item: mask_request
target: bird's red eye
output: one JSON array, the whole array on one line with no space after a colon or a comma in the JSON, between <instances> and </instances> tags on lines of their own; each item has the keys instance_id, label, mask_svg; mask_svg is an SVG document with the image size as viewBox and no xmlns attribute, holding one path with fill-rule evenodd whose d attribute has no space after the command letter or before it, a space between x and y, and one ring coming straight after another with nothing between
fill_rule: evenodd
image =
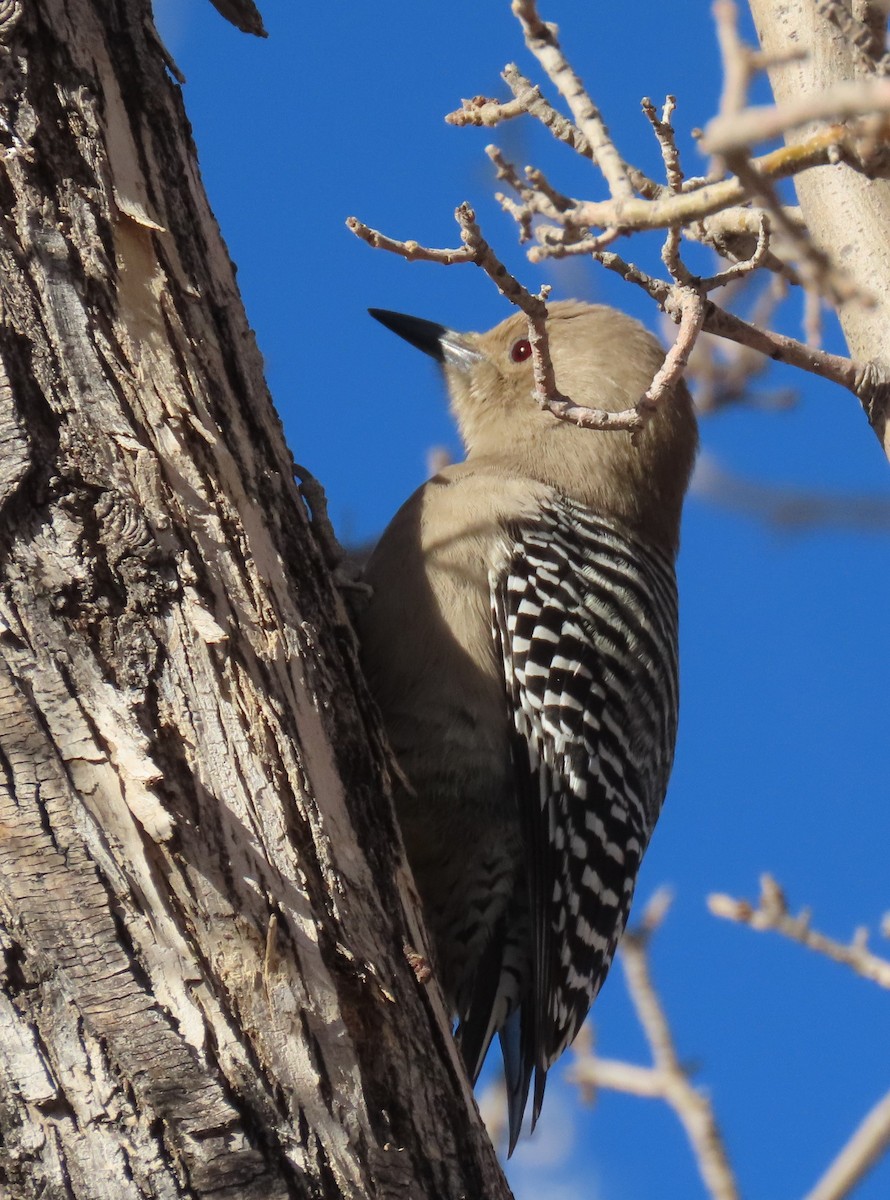
<instances>
[{"instance_id":1,"label":"bird's red eye","mask_svg":"<svg viewBox=\"0 0 890 1200\"><path fill-rule=\"evenodd\" d=\"M510 349L510 356L513 362L519 363L528 359L532 355L532 350L530 342L528 338L521 338L514 342Z\"/></svg>"}]
</instances>

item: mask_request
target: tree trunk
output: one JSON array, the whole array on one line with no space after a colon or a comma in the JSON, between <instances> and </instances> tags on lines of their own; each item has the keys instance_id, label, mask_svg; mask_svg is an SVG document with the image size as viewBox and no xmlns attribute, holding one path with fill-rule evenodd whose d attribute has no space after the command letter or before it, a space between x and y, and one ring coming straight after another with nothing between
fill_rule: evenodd
<instances>
[{"instance_id":1,"label":"tree trunk","mask_svg":"<svg viewBox=\"0 0 890 1200\"><path fill-rule=\"evenodd\" d=\"M351 632L310 530L223 244L203 193L185 118L144 0L19 0L0 4L3 222L0 226L0 749L0 1190L8 1197L408 1197L509 1196L456 1056L435 986L418 983L403 948L423 945L386 791L384 750L355 662Z\"/></svg>"},{"instance_id":2,"label":"tree trunk","mask_svg":"<svg viewBox=\"0 0 890 1200\"><path fill-rule=\"evenodd\" d=\"M862 389L867 415L887 454L890 458L890 388L886 385L870 393L869 384L890 378L890 295L885 282L890 276L890 181L885 178L869 179L843 163L803 173L794 180L803 216L816 245L829 253L874 300L870 307L858 299L849 300L838 308L841 323L852 357L874 366ZM772 56L800 48L808 52L804 59L769 68L769 78L776 100L780 103L819 93L836 84L864 75L854 46L811 0L748 0L763 50ZM816 125L794 129L785 140L792 144L808 139ZM877 29L884 30L887 15L878 13ZM866 4L858 3L856 9L866 13Z\"/></svg>"}]
</instances>

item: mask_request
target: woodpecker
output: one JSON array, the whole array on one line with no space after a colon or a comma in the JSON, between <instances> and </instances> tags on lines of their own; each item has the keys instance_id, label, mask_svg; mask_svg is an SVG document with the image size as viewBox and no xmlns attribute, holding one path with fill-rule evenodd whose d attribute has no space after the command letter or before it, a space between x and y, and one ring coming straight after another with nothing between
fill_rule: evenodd
<instances>
[{"instance_id":1,"label":"woodpecker","mask_svg":"<svg viewBox=\"0 0 890 1200\"><path fill-rule=\"evenodd\" d=\"M500 1037L508 1095L510 1153L516 1145L534 1074L532 1129L540 1113L547 1071L577 1034L604 979L625 924L641 859L663 802L673 759L678 713L676 557L682 506L698 442L689 390L680 382L633 442L628 432L584 429L541 409L534 397L527 319L518 312L485 334L461 333L419 318L372 309L371 316L441 363L466 459L439 472L409 498L386 529L365 570L372 595L358 622L363 666L405 781L395 799L405 847L421 898L436 974L457 1025L461 1053L474 1083L494 1034ZM579 405L613 411L629 408L640 399L663 361L663 349L638 322L608 307L565 301L549 305L548 335L558 388Z\"/></svg>"}]
</instances>

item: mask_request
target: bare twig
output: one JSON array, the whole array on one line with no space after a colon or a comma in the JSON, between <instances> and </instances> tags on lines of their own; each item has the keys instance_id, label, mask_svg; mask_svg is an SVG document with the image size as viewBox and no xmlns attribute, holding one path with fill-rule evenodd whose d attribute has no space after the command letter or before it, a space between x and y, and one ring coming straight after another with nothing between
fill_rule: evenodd
<instances>
[{"instance_id":1,"label":"bare twig","mask_svg":"<svg viewBox=\"0 0 890 1200\"><path fill-rule=\"evenodd\" d=\"M562 221L569 227L607 228L618 227L625 232L660 229L684 225L746 203L750 198L745 184L735 176L691 189L687 185L681 193L665 192L653 200L634 197L617 204L613 201L579 201L563 215ZM788 178L808 169L834 161L839 147L852 148L855 141L847 127L836 125L818 131L804 142L781 148L750 161L761 180L770 181Z\"/></svg>"},{"instance_id":2,"label":"bare twig","mask_svg":"<svg viewBox=\"0 0 890 1200\"><path fill-rule=\"evenodd\" d=\"M654 1064L650 1068L598 1059L581 1042L581 1052L571 1070L569 1077L585 1088L607 1087L645 1097L662 1099L672 1108L686 1131L702 1178L712 1200L738 1200L739 1192L709 1099L692 1085L679 1059L668 1022L651 977L648 960L648 947L652 936L664 919L670 903L669 893L662 891L655 895L644 912L640 927L625 934L619 954L633 1004L651 1050Z\"/></svg>"},{"instance_id":3,"label":"bare twig","mask_svg":"<svg viewBox=\"0 0 890 1200\"><path fill-rule=\"evenodd\" d=\"M700 291L693 287L680 285L675 290L666 308L668 315L677 320L679 326L676 339L668 351L663 363L646 392L642 403L653 408L663 402L682 377L694 346L703 326L705 300Z\"/></svg>"},{"instance_id":4,"label":"bare twig","mask_svg":"<svg viewBox=\"0 0 890 1200\"><path fill-rule=\"evenodd\" d=\"M481 95L461 101L462 108L445 115L445 122L457 126L493 127L503 122L523 115L527 110L515 99L508 101L487 98Z\"/></svg>"},{"instance_id":5,"label":"bare twig","mask_svg":"<svg viewBox=\"0 0 890 1200\"><path fill-rule=\"evenodd\" d=\"M735 263L721 272L701 280L699 286L702 292L706 293L728 285L753 272L762 266L769 252L770 239L768 215L762 210L759 215L760 224L756 245L750 258Z\"/></svg>"},{"instance_id":6,"label":"bare twig","mask_svg":"<svg viewBox=\"0 0 890 1200\"><path fill-rule=\"evenodd\" d=\"M733 0L715 0L712 9L722 64L723 83L719 107L720 114L735 114L745 105L753 70L751 51L741 40L738 30L738 10Z\"/></svg>"},{"instance_id":7,"label":"bare twig","mask_svg":"<svg viewBox=\"0 0 890 1200\"><path fill-rule=\"evenodd\" d=\"M594 160L601 171L609 187L610 194L618 204L633 196L633 187L624 164L612 140L602 116L561 51L554 26L546 23L539 16L535 0L512 0L512 11L522 25L527 45L568 104L577 125L589 143Z\"/></svg>"},{"instance_id":8,"label":"bare twig","mask_svg":"<svg viewBox=\"0 0 890 1200\"><path fill-rule=\"evenodd\" d=\"M516 64L510 62L503 70L502 77L513 92L514 100L522 110L541 122L555 138L588 159L593 159L593 152L589 142L580 129L555 109L544 97L537 85L532 84L520 71Z\"/></svg>"},{"instance_id":9,"label":"bare twig","mask_svg":"<svg viewBox=\"0 0 890 1200\"><path fill-rule=\"evenodd\" d=\"M654 131L660 147L669 189L673 192L679 192L682 188L684 178L671 119L676 107L676 97L669 95L666 99L660 118L650 98L644 96L641 106Z\"/></svg>"},{"instance_id":10,"label":"bare twig","mask_svg":"<svg viewBox=\"0 0 890 1200\"><path fill-rule=\"evenodd\" d=\"M812 1190L806 1195L805 1200L844 1200L890 1148L890 1091L879 1100L862 1121L844 1147Z\"/></svg>"},{"instance_id":11,"label":"bare twig","mask_svg":"<svg viewBox=\"0 0 890 1200\"><path fill-rule=\"evenodd\" d=\"M449 265L460 262L472 262L474 257L466 247L442 249L427 248L412 240L401 241L389 237L369 227L353 216L346 219L346 226L355 234L374 248L383 249L401 256L410 261L428 261Z\"/></svg>"},{"instance_id":12,"label":"bare twig","mask_svg":"<svg viewBox=\"0 0 890 1200\"><path fill-rule=\"evenodd\" d=\"M761 894L757 905L720 894L708 896L708 906L712 914L742 923L758 931L774 931L834 961L849 967L859 975L879 984L883 988L890 989L890 962L869 951L861 935L848 944L841 943L811 928L809 911L805 910L795 917L789 914L783 890L772 877L766 874L761 877Z\"/></svg>"},{"instance_id":13,"label":"bare twig","mask_svg":"<svg viewBox=\"0 0 890 1200\"><path fill-rule=\"evenodd\" d=\"M709 122L700 143L704 152L723 155L734 150L749 148L760 142L770 140L802 126L818 121L838 122L873 114L890 112L890 79L876 78L839 83L826 89L777 106L755 106L725 116L721 115Z\"/></svg>"},{"instance_id":14,"label":"bare twig","mask_svg":"<svg viewBox=\"0 0 890 1200\"><path fill-rule=\"evenodd\" d=\"M723 85L719 107L720 116L728 117L742 109L746 101L751 80L757 72L782 63L797 61L806 56L803 49L794 49L780 56L770 56L745 44L738 31L738 9L733 0L715 0L712 8L723 70Z\"/></svg>"},{"instance_id":15,"label":"bare twig","mask_svg":"<svg viewBox=\"0 0 890 1200\"><path fill-rule=\"evenodd\" d=\"M754 380L764 373L770 361L752 348L705 333L698 340L686 372L686 378L692 388L698 411L709 413L743 400L746 404L772 411L779 408L786 409L796 402L796 393L790 388L757 391ZM783 276L772 276L766 286L759 288L750 307L749 320L757 327L769 326L776 309L787 296L788 284ZM727 291L733 302L738 303L739 294L752 283L752 274L728 282ZM705 460L699 455L699 466Z\"/></svg>"},{"instance_id":16,"label":"bare twig","mask_svg":"<svg viewBox=\"0 0 890 1200\"><path fill-rule=\"evenodd\" d=\"M853 360L814 349L795 339L752 325L706 300L703 326L704 330L750 347L776 361L784 362L837 383L859 396L863 389L863 376L868 364L858 364ZM673 285L666 281L648 276L633 264L627 262L612 252L599 252L592 255L601 263L627 280L643 288L651 296L663 305L667 299Z\"/></svg>"}]
</instances>

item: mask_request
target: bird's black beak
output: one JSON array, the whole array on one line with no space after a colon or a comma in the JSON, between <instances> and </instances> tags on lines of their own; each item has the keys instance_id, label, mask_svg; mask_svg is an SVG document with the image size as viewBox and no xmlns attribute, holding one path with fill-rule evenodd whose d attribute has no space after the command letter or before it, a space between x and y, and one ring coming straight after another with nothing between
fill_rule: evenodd
<instances>
[{"instance_id":1,"label":"bird's black beak","mask_svg":"<svg viewBox=\"0 0 890 1200\"><path fill-rule=\"evenodd\" d=\"M397 312L372 308L368 310L371 316L412 345L444 364L449 364L463 370L467 370L486 357L462 335L440 324Z\"/></svg>"}]
</instances>

